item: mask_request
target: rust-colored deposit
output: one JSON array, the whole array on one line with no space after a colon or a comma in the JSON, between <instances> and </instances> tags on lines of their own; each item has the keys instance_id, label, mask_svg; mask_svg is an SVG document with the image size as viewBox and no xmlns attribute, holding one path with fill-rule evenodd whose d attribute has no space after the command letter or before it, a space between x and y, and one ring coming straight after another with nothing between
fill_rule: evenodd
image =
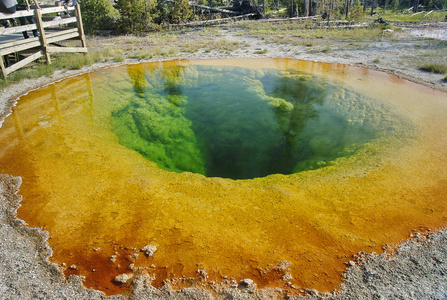
<instances>
[{"instance_id":1,"label":"rust-colored deposit","mask_svg":"<svg viewBox=\"0 0 447 300\"><path fill-rule=\"evenodd\" d=\"M372 107L397 117L393 120L397 132L391 131L368 142L351 156L337 159L321 168L288 175L274 175L246 180L235 180L205 176L189 172L177 173L163 170L138 153L119 144L118 139L107 126L111 109L106 107L107 86L114 85L113 76L126 89L133 89L135 82L114 74L113 68L64 80L21 97L17 106L0 128L0 172L22 177L23 181L19 193L24 197L17 215L32 227L41 227L50 233L49 243L54 252L51 260L64 268L66 274L85 275L85 286L101 290L108 294L122 293L129 285L113 281L117 275L147 272L154 277L153 285L159 287L165 279L189 278L188 285L195 282L251 279L260 287L279 287L294 292L307 288L330 292L338 287L347 264L358 251L381 252L383 245L397 243L422 227L434 229L447 225L447 95L379 72L339 65L323 64L283 59L254 60L197 61L164 63L184 65L229 65L255 69L266 68L293 69L323 77L347 89L369 95ZM149 245L153 252L140 250ZM101 79L105 72L109 74L107 79Z\"/></svg>"}]
</instances>

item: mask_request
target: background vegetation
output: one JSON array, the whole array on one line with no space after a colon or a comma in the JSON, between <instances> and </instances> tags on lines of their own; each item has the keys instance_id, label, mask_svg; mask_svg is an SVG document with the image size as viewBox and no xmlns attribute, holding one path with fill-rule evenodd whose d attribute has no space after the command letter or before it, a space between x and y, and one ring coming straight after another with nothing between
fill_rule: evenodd
<instances>
[{"instance_id":1,"label":"background vegetation","mask_svg":"<svg viewBox=\"0 0 447 300\"><path fill-rule=\"evenodd\" d=\"M252 5L258 7L265 17L283 17L310 16L319 15L326 20L341 19L357 22L362 21L366 15L378 14L388 20L393 20L403 22L417 22L422 20L433 21L440 21L445 19L447 6L447 0L318 0L250 0ZM91 33L100 30L116 30L127 33L143 32L156 29L171 24L180 24L205 18L215 18L226 17L219 14L204 13L202 10L191 7L188 0L116 0L112 2L108 0L81 0L81 7L84 15L86 31ZM195 4L213 7L230 7L234 4L229 0L195 0Z\"/></svg>"}]
</instances>

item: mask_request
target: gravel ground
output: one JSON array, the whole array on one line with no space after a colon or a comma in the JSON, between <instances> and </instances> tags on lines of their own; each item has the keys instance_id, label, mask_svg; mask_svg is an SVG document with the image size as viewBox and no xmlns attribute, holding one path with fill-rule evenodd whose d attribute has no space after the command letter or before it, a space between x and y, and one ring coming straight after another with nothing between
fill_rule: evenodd
<instances>
[{"instance_id":1,"label":"gravel ground","mask_svg":"<svg viewBox=\"0 0 447 300\"><path fill-rule=\"evenodd\" d=\"M167 285L160 289L156 289L150 286L150 279L146 276L141 276L134 281L132 291L124 295L105 297L102 292L83 288L79 277L71 277L65 280L58 267L48 261L51 251L47 243L48 233L40 230L26 227L23 222L15 217L20 200L18 193L21 179L7 175L0 175L0 280L0 299L190 299L271 299L283 297L279 289L258 289L254 286L247 286L243 289L227 283L217 284L212 286L184 289L180 291L174 291ZM306 299L447 299L447 231L441 231L425 234L418 234L392 251L380 254L363 254L346 270L344 283L339 290L331 294L321 294L314 290L308 290ZM286 57L317 61L358 65L395 74L399 76L439 90L447 91L447 83L442 81L445 75L433 74L419 71L416 65L422 61L447 64L445 55L429 55L433 49L422 45L429 45L432 40L427 40L423 37L433 38L434 32L424 28L405 28L397 34L399 39L389 39L370 42L367 46L347 51L342 42L334 42L329 53L310 53L305 46L290 46L267 44L262 40L238 34L232 30L224 30L218 39L247 42L250 46L229 53L207 52L203 49L195 53L184 53L168 59L185 58L197 59L237 57ZM0 104L0 123L8 115L18 96L30 90L66 77L112 65L110 62L103 62L77 71L57 72L50 77L22 81L1 91ZM447 38L447 24L438 24L435 29L436 38ZM97 47L111 38L94 38L88 42ZM264 54L254 54L258 49L268 49ZM126 60L122 63L134 63L136 60ZM126 39L122 38L122 43L126 44Z\"/></svg>"}]
</instances>

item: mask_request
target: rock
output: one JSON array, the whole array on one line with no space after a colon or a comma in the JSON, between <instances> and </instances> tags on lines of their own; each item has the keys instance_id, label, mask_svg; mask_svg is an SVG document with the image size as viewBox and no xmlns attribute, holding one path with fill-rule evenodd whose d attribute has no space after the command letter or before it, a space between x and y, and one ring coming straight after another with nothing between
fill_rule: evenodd
<instances>
[{"instance_id":1,"label":"rock","mask_svg":"<svg viewBox=\"0 0 447 300\"><path fill-rule=\"evenodd\" d=\"M288 281L292 279L293 279L292 275L288 273L282 276L284 277L280 278L284 281Z\"/></svg>"},{"instance_id":2,"label":"rock","mask_svg":"<svg viewBox=\"0 0 447 300\"><path fill-rule=\"evenodd\" d=\"M128 282L132 277L132 274L124 274L126 273L119 275L114 278L114 282L118 283L119 284L124 284Z\"/></svg>"},{"instance_id":3,"label":"rock","mask_svg":"<svg viewBox=\"0 0 447 300\"><path fill-rule=\"evenodd\" d=\"M140 250L145 253L147 257L151 257L156 251L157 250L157 246L156 246L152 244L149 244L145 246Z\"/></svg>"},{"instance_id":4,"label":"rock","mask_svg":"<svg viewBox=\"0 0 447 300\"><path fill-rule=\"evenodd\" d=\"M196 272L205 279L206 279L208 278L207 273L205 269L198 269Z\"/></svg>"},{"instance_id":5,"label":"rock","mask_svg":"<svg viewBox=\"0 0 447 300\"><path fill-rule=\"evenodd\" d=\"M130 255L129 254L129 259L132 260L136 260L138 258L139 254L138 253L134 253Z\"/></svg>"},{"instance_id":6,"label":"rock","mask_svg":"<svg viewBox=\"0 0 447 300\"><path fill-rule=\"evenodd\" d=\"M241 289L245 289L252 290L256 288L256 285L252 279L244 279L240 281L239 288Z\"/></svg>"},{"instance_id":7,"label":"rock","mask_svg":"<svg viewBox=\"0 0 447 300\"><path fill-rule=\"evenodd\" d=\"M318 290L314 289L312 289L306 288L305 290L308 294L312 296L317 297L319 294Z\"/></svg>"},{"instance_id":8,"label":"rock","mask_svg":"<svg viewBox=\"0 0 447 300\"><path fill-rule=\"evenodd\" d=\"M230 283L230 287L235 288L239 287L238 286L237 282L235 280L231 280Z\"/></svg>"},{"instance_id":9,"label":"rock","mask_svg":"<svg viewBox=\"0 0 447 300\"><path fill-rule=\"evenodd\" d=\"M291 264L290 262L286 261L281 261L277 267L274 269L281 271L285 271Z\"/></svg>"}]
</instances>

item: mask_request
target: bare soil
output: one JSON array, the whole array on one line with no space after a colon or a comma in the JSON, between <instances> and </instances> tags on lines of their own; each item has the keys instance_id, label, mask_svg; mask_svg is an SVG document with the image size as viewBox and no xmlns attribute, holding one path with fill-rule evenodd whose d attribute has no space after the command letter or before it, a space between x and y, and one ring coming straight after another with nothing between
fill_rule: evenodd
<instances>
[{"instance_id":1,"label":"bare soil","mask_svg":"<svg viewBox=\"0 0 447 300\"><path fill-rule=\"evenodd\" d=\"M148 42L149 37L126 36L122 37L99 37L89 38L88 48L95 50L110 48L121 49L126 58L133 51L145 51L189 43L193 45L203 45L191 52L180 47L171 54L144 60L127 58L122 62L105 61L76 71L58 71L50 77L26 80L3 89L0 98L0 125L9 112L18 97L28 91L67 77L118 64L160 60L185 59L276 57L285 57L315 61L353 65L379 70L443 91L447 91L447 83L443 80L445 75L424 72L418 69L422 64L435 63L447 65L447 42L447 23L402 27L377 39L360 42L356 41L336 40L316 42L313 46L271 43L267 40L248 35L234 26L221 29L213 36L204 35L199 31L187 32L168 42L155 44ZM400 245L392 245L382 254L360 254L352 259L351 265L344 275L344 284L332 294L322 294L314 290L306 290L306 299L447 299L447 230L440 228L436 231L415 234ZM65 280L58 267L48 261L52 251L47 244L48 233L37 228L28 228L24 222L16 218L16 211L20 204L19 190L21 178L0 174L0 299L107 299L102 292L86 289L82 285L82 278L72 276ZM258 289L253 285L234 282L188 288L174 292L168 284L160 289L151 288L149 277L143 275L134 280L132 289L128 294L109 297L115 299L271 299L284 297L282 291L277 289ZM237 49L210 47L211 41L242 46Z\"/></svg>"}]
</instances>

